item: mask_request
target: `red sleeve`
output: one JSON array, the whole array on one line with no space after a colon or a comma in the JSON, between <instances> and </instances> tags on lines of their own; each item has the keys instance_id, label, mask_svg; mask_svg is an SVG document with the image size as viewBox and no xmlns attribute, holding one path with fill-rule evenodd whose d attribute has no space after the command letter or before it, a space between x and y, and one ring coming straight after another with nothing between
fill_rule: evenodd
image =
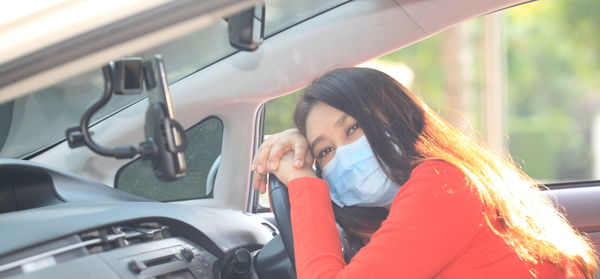
<instances>
[{"instance_id":1,"label":"red sleeve","mask_svg":"<svg viewBox=\"0 0 600 279\"><path fill-rule=\"evenodd\" d=\"M289 184L291 211L297 274L299 279L316 278L431 278L440 272L458 255L466 248L478 229L483 225L482 206L479 198L466 185L464 175L452 165L439 161L424 162L414 169L409 180L404 184L395 197L388 217L366 246L361 249L347 266L343 260L339 238L335 223L327 184L320 179L306 177L293 180Z\"/></svg>"}]
</instances>

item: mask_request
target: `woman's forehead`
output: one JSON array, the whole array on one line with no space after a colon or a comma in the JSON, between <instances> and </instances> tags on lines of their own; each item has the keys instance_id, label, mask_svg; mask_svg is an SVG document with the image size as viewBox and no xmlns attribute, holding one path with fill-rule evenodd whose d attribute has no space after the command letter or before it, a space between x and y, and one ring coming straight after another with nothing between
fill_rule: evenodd
<instances>
[{"instance_id":1,"label":"woman's forehead","mask_svg":"<svg viewBox=\"0 0 600 279\"><path fill-rule=\"evenodd\" d=\"M325 136L329 133L333 131L337 127L341 127L348 119L352 119L352 117L342 111L322 102L317 102L313 107L309 113L307 117L306 123L307 133L307 138L309 142L320 136Z\"/></svg>"}]
</instances>

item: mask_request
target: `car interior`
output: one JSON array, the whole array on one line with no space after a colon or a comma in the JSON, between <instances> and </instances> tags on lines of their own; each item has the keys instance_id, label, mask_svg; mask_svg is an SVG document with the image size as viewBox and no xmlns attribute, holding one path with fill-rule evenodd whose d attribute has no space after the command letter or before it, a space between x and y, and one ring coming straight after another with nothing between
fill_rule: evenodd
<instances>
[{"instance_id":1,"label":"car interior","mask_svg":"<svg viewBox=\"0 0 600 279\"><path fill-rule=\"evenodd\" d=\"M13 42L0 49L0 146L12 146L0 153L0 278L295 278L293 244L286 187L275 179L270 180L270 209L259 203L260 194L252 188L251 158L264 138L265 102L306 87L313 79L336 67L353 66L425 39L456 24L530 1L520 0L456 0L313 0L290 2L279 0L262 2L246 0L130 1L119 6L90 1L89 6L63 3L42 16L38 10L10 26L10 32L0 29L0 35ZM600 181L557 184L543 192L566 213L569 220L579 231L587 233L597 248L600 243ZM166 130L164 149L149 151L144 143L150 136ZM360 247L340 229L340 237L347 262ZM84 13L61 26L47 24L51 19L80 11ZM142 94L142 82L148 90L153 82L164 85L160 91ZM37 34L28 34L27 29L48 25ZM154 114L150 108L158 104L167 107ZM125 77L138 69L133 84ZM279 17L269 17L270 10L279 10ZM106 86L107 80L113 80L110 91ZM113 77L122 72L124 79ZM17 38L18 31L27 34ZM90 104L100 104L92 110Z\"/></svg>"}]
</instances>

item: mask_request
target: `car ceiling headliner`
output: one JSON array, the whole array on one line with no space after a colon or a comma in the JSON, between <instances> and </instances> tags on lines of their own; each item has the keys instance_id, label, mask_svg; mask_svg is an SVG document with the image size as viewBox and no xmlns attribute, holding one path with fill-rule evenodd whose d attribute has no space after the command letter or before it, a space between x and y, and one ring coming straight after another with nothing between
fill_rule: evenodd
<instances>
[{"instance_id":1,"label":"car ceiling headliner","mask_svg":"<svg viewBox=\"0 0 600 279\"><path fill-rule=\"evenodd\" d=\"M208 12L208 17L203 16L201 22L196 19L191 19L183 23L160 30L156 30L142 37L116 43L109 48L100 50L80 57L66 57L64 61L57 61L57 66L42 70L38 72L32 71L19 79L8 79L16 70L25 72L29 66L34 70L36 65L19 65L19 59L26 59L28 55L36 54L35 50L28 53L14 53L20 57L10 60L10 55L0 60L0 80L0 103L13 99L58 82L104 63L108 60L149 49L162 43L167 39L184 35L206 25L207 19L218 20L223 16L252 4L252 0L240 1L230 0L227 5L235 8L226 9L226 4L218 9ZM521 0L492 0L488 1L472 0L462 0L459 5L455 0L357 0L353 2L365 3L365 13L371 12L368 7L377 2L395 2L404 12L393 15L405 18L399 22L407 22L412 28L404 26L386 27L381 30L391 30L386 36L395 37L390 34L396 34L397 38L391 39L397 43L386 51L391 51L425 38L457 23L467 19L527 1ZM379 23L369 25L371 30L361 30L367 33L358 33L359 37L369 39L372 28L376 28L382 25L395 22L386 21L382 19ZM239 66L252 69L259 55L243 53L239 56L253 55L257 57L245 59L247 64ZM293 30L287 30L282 33L289 33L295 36L304 36ZM68 52L76 52L78 45L71 45ZM310 32L317 28L334 30L328 26L313 27ZM392 9L398 8L388 4L378 6ZM92 30L99 30L109 25L96 27ZM372 53L371 58L384 53ZM52 47L65 42L58 42L48 47ZM362 16L359 10L354 16ZM17 65L22 67L13 69L11 66ZM381 37L381 32L373 32ZM348 44L355 48L356 44ZM82 35L76 33L72 36ZM164 34L177 34L168 36Z\"/></svg>"}]
</instances>

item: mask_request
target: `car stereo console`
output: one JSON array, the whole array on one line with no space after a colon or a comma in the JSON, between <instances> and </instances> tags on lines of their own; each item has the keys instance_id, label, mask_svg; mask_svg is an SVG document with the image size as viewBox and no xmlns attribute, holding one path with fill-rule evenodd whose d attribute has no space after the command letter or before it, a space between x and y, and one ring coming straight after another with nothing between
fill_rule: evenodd
<instances>
[{"instance_id":1,"label":"car stereo console","mask_svg":"<svg viewBox=\"0 0 600 279\"><path fill-rule=\"evenodd\" d=\"M213 266L217 258L204 249L182 238L171 238L148 243L144 243L115 250L100 254L100 257L114 270L123 278L193 278L210 279L214 278Z\"/></svg>"},{"instance_id":2,"label":"car stereo console","mask_svg":"<svg viewBox=\"0 0 600 279\"><path fill-rule=\"evenodd\" d=\"M207 279L218 278L218 268L215 268L217 257L196 243L191 241L184 237L171 235L171 228L155 222L144 222L121 225L115 225L65 237L31 247L12 254L6 255L0 258L0 278L10 277L21 278L101 278L106 279L115 278L196 278Z\"/></svg>"}]
</instances>

